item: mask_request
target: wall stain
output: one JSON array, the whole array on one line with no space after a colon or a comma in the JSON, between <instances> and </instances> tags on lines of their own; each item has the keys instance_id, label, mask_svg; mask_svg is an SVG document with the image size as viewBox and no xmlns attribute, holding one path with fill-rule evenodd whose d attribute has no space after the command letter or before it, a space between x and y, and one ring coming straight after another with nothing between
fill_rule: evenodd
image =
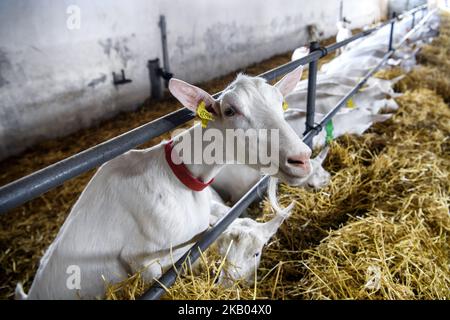
<instances>
[{"instance_id":1,"label":"wall stain","mask_svg":"<svg viewBox=\"0 0 450 320\"><path fill-rule=\"evenodd\" d=\"M126 68L128 64L128 62L134 58L133 54L129 48L129 38L125 37L121 37L116 39L107 38L104 40L98 40L98 44L102 47L104 54L111 58L113 53L121 61L122 65Z\"/></svg>"},{"instance_id":2,"label":"wall stain","mask_svg":"<svg viewBox=\"0 0 450 320\"><path fill-rule=\"evenodd\" d=\"M208 49L209 54L215 59L224 55L243 53L247 52L252 49L253 44L255 43L254 32L254 28L251 26L238 26L236 22L232 22L231 24L217 23L208 28L204 34L203 39L204 44Z\"/></svg>"},{"instance_id":3,"label":"wall stain","mask_svg":"<svg viewBox=\"0 0 450 320\"><path fill-rule=\"evenodd\" d=\"M196 31L197 25L198 24L194 23L192 30L191 36L185 38L182 36L178 36L175 45L176 43L176 47L175 54L173 55L178 55L183 56L185 52L185 50L189 50L195 47L196 45Z\"/></svg>"},{"instance_id":4,"label":"wall stain","mask_svg":"<svg viewBox=\"0 0 450 320\"><path fill-rule=\"evenodd\" d=\"M89 83L88 86L89 87L95 88L98 85L105 82L107 78L106 74L101 73L101 76L97 78L92 79Z\"/></svg>"},{"instance_id":5,"label":"wall stain","mask_svg":"<svg viewBox=\"0 0 450 320\"><path fill-rule=\"evenodd\" d=\"M5 77L4 73L6 69L11 69L11 64L6 54L7 53L0 49L0 88L8 84L9 84L9 82Z\"/></svg>"},{"instance_id":6,"label":"wall stain","mask_svg":"<svg viewBox=\"0 0 450 320\"><path fill-rule=\"evenodd\" d=\"M104 40L106 41L99 40L98 42L99 44L103 49L104 54L110 57L111 50L112 46L112 39L110 38L108 38Z\"/></svg>"},{"instance_id":7,"label":"wall stain","mask_svg":"<svg viewBox=\"0 0 450 320\"><path fill-rule=\"evenodd\" d=\"M43 54L44 52L42 50L35 46L31 46L32 49L38 52Z\"/></svg>"}]
</instances>

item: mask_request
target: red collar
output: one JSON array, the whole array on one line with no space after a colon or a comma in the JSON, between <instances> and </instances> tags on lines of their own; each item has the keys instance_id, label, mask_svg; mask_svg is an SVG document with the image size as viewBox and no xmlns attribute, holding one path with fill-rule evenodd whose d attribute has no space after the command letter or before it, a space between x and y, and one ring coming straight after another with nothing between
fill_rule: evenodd
<instances>
[{"instance_id":1,"label":"red collar","mask_svg":"<svg viewBox=\"0 0 450 320\"><path fill-rule=\"evenodd\" d=\"M172 161L173 140L171 140L165 144L165 154L166 160L175 175L185 186L194 191L202 191L214 181L214 178L207 183L201 181L193 176L185 165L184 163L176 164Z\"/></svg>"}]
</instances>

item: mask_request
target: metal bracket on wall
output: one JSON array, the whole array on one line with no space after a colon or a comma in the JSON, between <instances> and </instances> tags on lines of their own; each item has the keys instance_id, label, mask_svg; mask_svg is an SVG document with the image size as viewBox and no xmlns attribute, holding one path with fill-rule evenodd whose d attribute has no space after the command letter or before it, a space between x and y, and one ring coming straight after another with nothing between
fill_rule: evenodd
<instances>
[{"instance_id":1,"label":"metal bracket on wall","mask_svg":"<svg viewBox=\"0 0 450 320\"><path fill-rule=\"evenodd\" d=\"M163 96L164 87L163 87L161 79L165 79L166 87L168 82L173 76L173 74L164 70L164 69L160 67L160 63L158 58L151 60L149 60L147 65L149 70L149 75L151 87L151 97L157 100L161 99Z\"/></svg>"},{"instance_id":2,"label":"metal bracket on wall","mask_svg":"<svg viewBox=\"0 0 450 320\"><path fill-rule=\"evenodd\" d=\"M167 33L165 16L161 14L160 19L158 24L161 32L161 36L163 59L163 67L160 66L160 61L158 58L148 61L149 74L151 85L151 97L158 100L162 98L164 89L161 82L161 79L164 79L164 83L166 88L168 87L168 82L174 75L170 72L169 63L168 53L167 38Z\"/></svg>"},{"instance_id":3,"label":"metal bracket on wall","mask_svg":"<svg viewBox=\"0 0 450 320\"><path fill-rule=\"evenodd\" d=\"M113 84L116 85L120 85L132 82L132 80L130 79L126 79L125 72L122 68L121 72L121 76L116 75L116 73L114 72L112 73L113 77Z\"/></svg>"}]
</instances>

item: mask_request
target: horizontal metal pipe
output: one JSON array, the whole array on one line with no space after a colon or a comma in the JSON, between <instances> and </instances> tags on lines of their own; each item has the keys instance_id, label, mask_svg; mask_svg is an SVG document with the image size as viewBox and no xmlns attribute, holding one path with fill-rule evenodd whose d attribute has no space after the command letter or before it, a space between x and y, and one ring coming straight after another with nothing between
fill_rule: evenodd
<instances>
[{"instance_id":1,"label":"horizontal metal pipe","mask_svg":"<svg viewBox=\"0 0 450 320\"><path fill-rule=\"evenodd\" d=\"M148 141L181 125L194 118L194 114L184 107L167 115L98 145L75 155L8 184L0 188L0 215L60 185L66 181L83 173L101 165L106 162ZM316 60L337 49L353 41L369 34L390 22L386 22L377 27L354 36L351 38L336 44L327 47L326 50L314 52L303 58L283 65L259 75L269 81L273 80L293 70L300 65L304 65ZM217 99L221 92L214 95ZM415 11L422 10L418 7Z\"/></svg>"},{"instance_id":2,"label":"horizontal metal pipe","mask_svg":"<svg viewBox=\"0 0 450 320\"><path fill-rule=\"evenodd\" d=\"M9 210L48 191L53 188L60 185L69 179L77 176L106 162L176 127L185 123L194 118L194 114L187 109L183 108L167 115L162 119L155 120L112 139L77 154L38 171L32 174L8 184L0 189L0 213L4 213Z\"/></svg>"}]
</instances>

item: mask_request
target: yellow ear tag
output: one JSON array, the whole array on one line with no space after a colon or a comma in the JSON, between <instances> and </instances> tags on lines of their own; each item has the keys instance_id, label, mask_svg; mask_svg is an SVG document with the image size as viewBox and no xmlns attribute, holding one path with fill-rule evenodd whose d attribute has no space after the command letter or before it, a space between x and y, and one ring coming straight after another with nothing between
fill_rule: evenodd
<instances>
[{"instance_id":1,"label":"yellow ear tag","mask_svg":"<svg viewBox=\"0 0 450 320\"><path fill-rule=\"evenodd\" d=\"M355 107L355 105L353 100L352 98L348 100L347 103L347 108L352 109L356 108Z\"/></svg>"},{"instance_id":2,"label":"yellow ear tag","mask_svg":"<svg viewBox=\"0 0 450 320\"><path fill-rule=\"evenodd\" d=\"M282 105L283 111L287 111L289 107L288 103L285 101L284 100Z\"/></svg>"},{"instance_id":3,"label":"yellow ear tag","mask_svg":"<svg viewBox=\"0 0 450 320\"><path fill-rule=\"evenodd\" d=\"M196 112L198 116L201 120L201 124L202 128L206 128L209 121L214 121L215 119L212 113L209 112L206 108L205 102L203 101L202 100L199 104Z\"/></svg>"}]
</instances>

